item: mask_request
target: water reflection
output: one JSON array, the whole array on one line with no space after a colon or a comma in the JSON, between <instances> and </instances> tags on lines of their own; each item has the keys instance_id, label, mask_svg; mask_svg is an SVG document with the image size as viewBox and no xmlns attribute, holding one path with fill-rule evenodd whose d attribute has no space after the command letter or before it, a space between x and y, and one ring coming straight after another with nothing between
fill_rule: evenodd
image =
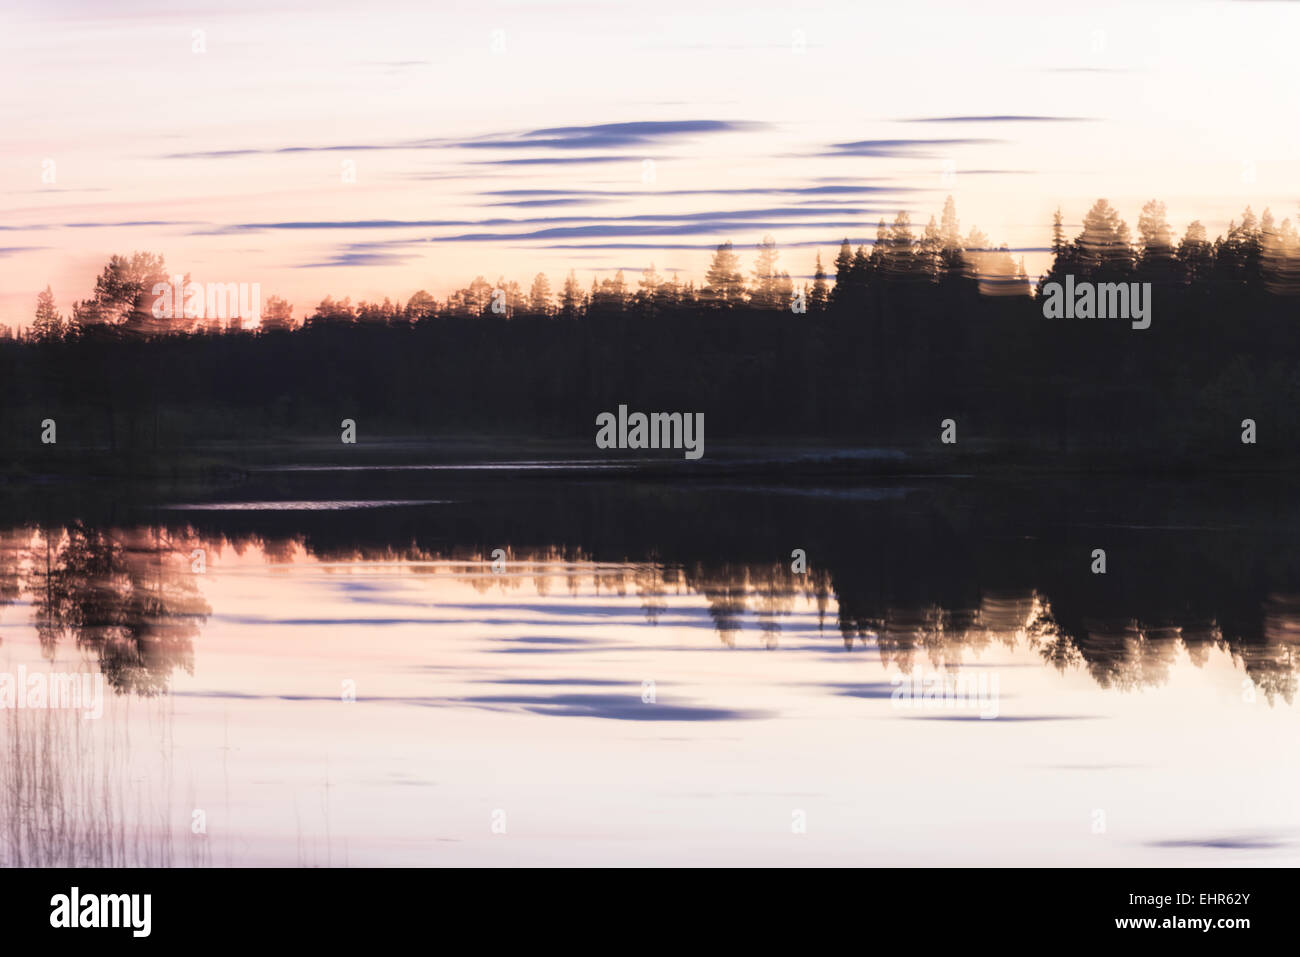
<instances>
[{"instance_id":1,"label":"water reflection","mask_svg":"<svg viewBox=\"0 0 1300 957\"><path fill-rule=\"evenodd\" d=\"M545 614L545 601L557 587L575 596L583 589L637 598L646 624L664 622L668 595L698 595L720 643L733 648L746 627L756 628L764 648L780 649L783 624L801 601L816 607L818 632L836 634L843 649L877 652L882 663L908 673L919 661L933 668L960 667L994 645L1031 648L1043 664L1059 672L1083 671L1102 689L1132 691L1164 685L1180 656L1201 667L1214 649L1226 653L1268 701L1295 702L1300 631L1300 593L1259 593L1252 584L1221 596L1223 610L1205 602L1206 584L1189 577L1177 601L1155 607L1148 592L1137 592L1128 608L1097 588L1084 572L1045 586L1046 575L993 591L952 578L963 571L932 563L930 575L904 579L856 556L830 551L825 564L796 573L788 563L731 562L702 558L667 565L652 550L636 559L612 561L578 545L426 548L410 540L375 545L363 538L346 539L338 528L291 531L215 530L185 523L105 528L78 522L65 526L9 530L0 557L0 601L10 606L26 596L42 651L48 659L65 640L94 658L114 692L148 696L165 692L172 671L194 672L196 642L212 610L199 587L210 556L255 554L270 567L304 561L325 569L388 568L417 576L450 577L464 582L481 595L501 594L502 602L474 604L479 613ZM565 614L613 620L611 608L568 608ZM285 611L287 621L327 623ZM372 600L359 591L350 598L358 606ZM523 595L528 590L543 602L530 604Z\"/></svg>"},{"instance_id":2,"label":"water reflection","mask_svg":"<svg viewBox=\"0 0 1300 957\"><path fill-rule=\"evenodd\" d=\"M65 527L34 529L27 540L5 550L14 565L7 574L19 579L18 562L27 566L25 587L31 598L33 622L43 653L52 658L61 641L71 640L78 649L93 655L113 691L149 696L165 691L170 673L178 668L191 673L195 664L193 642L211 610L200 593L191 557L199 539L175 528L96 528L79 522Z\"/></svg>"},{"instance_id":3,"label":"water reflection","mask_svg":"<svg viewBox=\"0 0 1300 957\"><path fill-rule=\"evenodd\" d=\"M930 833L951 817L949 841L970 841L972 863L1068 852L1093 861L1191 861L1197 854L1290 855L1300 831L1287 800L1300 769L1267 745L1293 721L1300 633L1300 575L1288 489L1215 506L1195 490L1030 496L1000 488L673 488L565 481L370 487L361 508L313 507L349 501L349 489L295 482L174 500L213 507L173 509L147 502L48 501L0 512L0 673L24 667L103 674L111 694L103 722L66 712L5 710L0 775L0 864L419 863L547 862L573 850L540 839L599 825L606 803L620 810L582 860L610 863L607 849L632 833L657 835L648 859L678 863L685 827L722 833L713 861L776 860L788 851L765 843L766 814L786 815L791 799L819 808L826 862L856 842L882 860L922 863L926 838L895 848L892 832ZM900 711L892 706L898 674L1000 677L997 713ZM542 820L536 845L491 844L479 820L504 802ZM1120 842L1087 844L1089 811L1102 805L1126 813L1132 831ZM877 805L889 828L865 828L854 806ZM1090 551L1108 548L1109 574L1090 573ZM1043 834L1026 836L1025 821L1050 812ZM959 808L943 802L958 777L965 797ZM1238 809L1232 821L1214 817L1214 800ZM806 573L791 568L794 548L807 554ZM987 841L1020 849L1002 857Z\"/></svg>"}]
</instances>

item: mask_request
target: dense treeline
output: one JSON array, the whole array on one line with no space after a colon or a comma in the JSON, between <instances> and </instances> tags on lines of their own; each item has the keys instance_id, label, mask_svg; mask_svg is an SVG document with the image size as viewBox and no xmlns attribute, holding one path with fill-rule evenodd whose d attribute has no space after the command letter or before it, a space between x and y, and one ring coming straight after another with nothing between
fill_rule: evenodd
<instances>
[{"instance_id":1,"label":"dense treeline","mask_svg":"<svg viewBox=\"0 0 1300 957\"><path fill-rule=\"evenodd\" d=\"M489 432L591 438L596 413L617 408L705 412L709 440L784 438L917 446L937 441L941 418L959 422L959 445L1049 455L1242 460L1241 420L1259 423L1253 465L1275 464L1300 445L1300 375L1294 362L1294 324L1300 316L1300 242L1291 224L1249 211L1213 242L1197 222L1177 241L1159 202L1144 206L1136 238L1105 200L1091 208L1076 239L1067 240L1059 213L1053 231L1053 264L1043 283L1071 275L1081 280L1152 283L1152 326L1136 332L1123 320L1046 320L1022 267L975 229L962 238L951 199L918 235L905 214L881 226L871 249L841 246L832 273L797 285L781 267L774 242L763 242L748 281L730 244L720 246L700 287L647 271L632 290L620 274L581 292L572 272L556 297L540 275L526 295L517 284L479 280L441 302L421 291L403 305L324 300L296 327L288 303L271 296L256 332L201 316L156 317L156 283L168 281L159 256L114 257L97 281L95 293L63 319L46 291L28 335L0 343L4 449L40 451L38 422L55 417L61 444L146 454L229 437L330 438L343 417L355 418L369 435Z\"/></svg>"}]
</instances>

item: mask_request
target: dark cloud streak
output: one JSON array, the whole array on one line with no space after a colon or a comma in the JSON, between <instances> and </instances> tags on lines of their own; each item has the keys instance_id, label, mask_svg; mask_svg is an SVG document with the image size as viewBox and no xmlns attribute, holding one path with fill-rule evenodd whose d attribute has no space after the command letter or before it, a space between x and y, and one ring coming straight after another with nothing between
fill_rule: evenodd
<instances>
[{"instance_id":1,"label":"dark cloud streak","mask_svg":"<svg viewBox=\"0 0 1300 957\"><path fill-rule=\"evenodd\" d=\"M521 132L498 133L466 139L434 138L384 143L314 146L292 146L273 148L251 148L173 153L162 157L168 159L220 159L258 155L278 155L321 152L357 152L395 150L455 149L542 150L574 150L639 148L680 137L747 131L763 128L765 124L722 120L693 120L689 121L648 121L547 128ZM607 162L625 158L618 156L588 156L579 158L550 160L551 162L588 163ZM491 161L499 163L545 162L541 159Z\"/></svg>"}]
</instances>

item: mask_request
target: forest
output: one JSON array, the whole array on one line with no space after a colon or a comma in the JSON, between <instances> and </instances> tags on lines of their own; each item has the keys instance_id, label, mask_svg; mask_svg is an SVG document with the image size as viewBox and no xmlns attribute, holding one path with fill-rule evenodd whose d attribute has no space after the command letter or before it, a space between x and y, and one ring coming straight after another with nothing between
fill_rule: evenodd
<instances>
[{"instance_id":1,"label":"forest","mask_svg":"<svg viewBox=\"0 0 1300 957\"><path fill-rule=\"evenodd\" d=\"M1248 209L1213 241L1198 221L1178 236L1157 200L1144 205L1134 234L1107 200L1097 200L1070 239L1059 210L1050 228L1052 264L1035 286L1007 246L996 247L976 228L962 236L952 199L919 230L906 212L879 224L871 247L842 244L830 264L798 282L783 268L775 241L765 237L748 272L730 242L719 245L701 282L645 271L633 286L621 272L583 287L572 270L554 293L545 274L527 284L479 277L440 301L425 291L380 303L325 296L296 321L293 306L275 295L262 302L260 321L156 317L157 286L171 282L163 258L149 252L111 258L90 295L62 316L49 289L38 298L34 319L20 335L0 340L0 449L16 470L39 472L58 459L97 456L141 466L214 441L336 441L341 418L358 420L365 436L437 437L464 435L592 440L596 414L618 406L699 411L708 416L710 443L779 442L934 450L943 418L960 423L955 456L1042 466L1285 468L1300 445L1300 372L1294 360L1294 325L1300 317L1300 239L1292 222ZM1041 286L1070 276L1079 281L1151 283L1152 327L1136 333L1126 323L1044 320L1039 300ZM58 451L42 447L40 422L58 421ZM1246 418L1258 427L1248 446L1240 438Z\"/></svg>"}]
</instances>

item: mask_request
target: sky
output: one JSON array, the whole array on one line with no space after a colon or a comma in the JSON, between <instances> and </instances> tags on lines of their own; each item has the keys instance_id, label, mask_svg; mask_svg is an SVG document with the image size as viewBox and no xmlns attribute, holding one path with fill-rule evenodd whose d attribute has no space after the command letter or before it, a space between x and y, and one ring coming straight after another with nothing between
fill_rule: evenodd
<instances>
[{"instance_id":1,"label":"sky","mask_svg":"<svg viewBox=\"0 0 1300 957\"><path fill-rule=\"evenodd\" d=\"M1178 234L1197 218L1216 236L1248 204L1296 220L1293 70L1300 3L1280 0L1061 3L916 0L892 4L853 2L477 2L290 0L208 2L7 0L0 14L0 116L0 323L24 326L47 283L64 311L88 293L108 256L142 249L165 255L170 270L204 282L246 282L293 302L299 320L324 296L404 300L422 288L441 298L479 275L528 283L543 271L557 290L570 267L584 286L621 268L631 283L646 266L699 281L716 244L731 239L747 264L762 236L773 235L792 276L810 276L817 252L829 267L841 238L870 243L878 221L905 209L918 229L953 195L964 234L972 225L1024 257L1031 277L1045 269L1053 210L1075 229L1093 200L1106 196L1133 227L1144 201L1161 199Z\"/></svg>"}]
</instances>

